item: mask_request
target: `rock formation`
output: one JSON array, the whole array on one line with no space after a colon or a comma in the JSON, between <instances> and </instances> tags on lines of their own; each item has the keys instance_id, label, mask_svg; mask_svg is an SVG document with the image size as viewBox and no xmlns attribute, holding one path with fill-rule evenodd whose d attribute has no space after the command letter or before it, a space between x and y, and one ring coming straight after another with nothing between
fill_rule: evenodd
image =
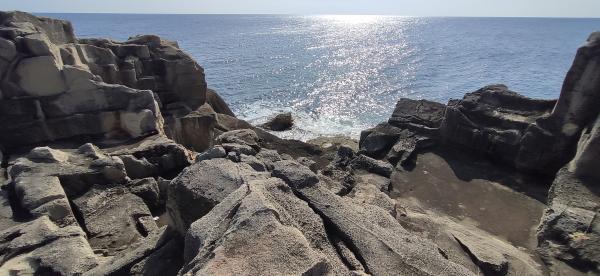
<instances>
[{"instance_id":1,"label":"rock formation","mask_svg":"<svg viewBox=\"0 0 600 276\"><path fill-rule=\"evenodd\" d=\"M528 99L502 85L488 86L447 104L400 99L389 121L361 133L358 149L342 143L317 145L281 139L236 117L218 93L207 88L202 67L174 43L151 35L137 36L123 42L100 39L77 39L69 22L17 12L0 12L0 194L0 274L73 275L512 275L570 275L600 273L600 245L598 171L600 160L600 82L598 64L600 35L594 33L578 53L558 101ZM499 164L529 175L553 178L546 211L538 228L538 252L543 262L522 248L475 225L394 197L394 178L417 166L416 159L423 151L442 147L485 155ZM277 121L267 129L280 129Z\"/></svg>"}]
</instances>

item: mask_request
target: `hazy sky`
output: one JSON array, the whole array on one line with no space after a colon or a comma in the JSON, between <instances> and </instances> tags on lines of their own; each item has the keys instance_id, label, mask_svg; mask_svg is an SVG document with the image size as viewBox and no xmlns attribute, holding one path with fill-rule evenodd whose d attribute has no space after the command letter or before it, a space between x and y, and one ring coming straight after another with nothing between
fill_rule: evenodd
<instances>
[{"instance_id":1,"label":"hazy sky","mask_svg":"<svg viewBox=\"0 0 600 276\"><path fill-rule=\"evenodd\" d=\"M32 12L93 12L102 13L107 12L130 13L209 13L226 14L230 13L277 14L386 14L416 16L529 16L552 17L600 17L600 0L0 0L0 10L22 10Z\"/></svg>"}]
</instances>

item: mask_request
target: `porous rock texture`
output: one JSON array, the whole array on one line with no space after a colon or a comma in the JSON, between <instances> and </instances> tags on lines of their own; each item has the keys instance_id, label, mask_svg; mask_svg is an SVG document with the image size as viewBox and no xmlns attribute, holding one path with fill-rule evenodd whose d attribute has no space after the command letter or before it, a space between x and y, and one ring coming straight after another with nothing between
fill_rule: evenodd
<instances>
[{"instance_id":1,"label":"porous rock texture","mask_svg":"<svg viewBox=\"0 0 600 276\"><path fill-rule=\"evenodd\" d=\"M236 118L222 98L205 84L203 69L174 43L151 35L137 36L123 42L100 39L76 39L69 22L17 12L0 12L0 181L0 275L481 275L568 275L600 273L598 211L600 204L598 185L600 111L596 108L600 100L598 60L600 35L594 33L578 53L558 101L528 99L501 85L487 86L447 105L421 100L400 99L389 121L362 132L358 151L351 145L337 144L327 148L297 141L283 140ZM390 197L392 175L405 172L419 153L432 147L453 147L482 153L526 173L555 176L548 197L548 207L538 228L540 261L535 256L479 228L415 204Z\"/></svg>"}]
</instances>

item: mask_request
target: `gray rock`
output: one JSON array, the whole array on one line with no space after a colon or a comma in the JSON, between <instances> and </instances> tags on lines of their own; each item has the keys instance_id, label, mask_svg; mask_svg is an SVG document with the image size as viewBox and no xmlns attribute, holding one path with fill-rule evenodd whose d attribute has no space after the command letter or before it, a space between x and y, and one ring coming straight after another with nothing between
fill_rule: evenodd
<instances>
[{"instance_id":1,"label":"gray rock","mask_svg":"<svg viewBox=\"0 0 600 276\"><path fill-rule=\"evenodd\" d=\"M55 223L61 226L65 226L75 223L76 221L68 201L68 199L62 187L58 177L49 176L51 177L19 177L14 180L14 187L15 193L22 207L35 217L47 216Z\"/></svg>"},{"instance_id":2,"label":"gray rock","mask_svg":"<svg viewBox=\"0 0 600 276\"><path fill-rule=\"evenodd\" d=\"M267 169L272 170L275 162L283 160L277 151L268 149L262 148L256 155L257 158L266 165Z\"/></svg>"},{"instance_id":3,"label":"gray rock","mask_svg":"<svg viewBox=\"0 0 600 276\"><path fill-rule=\"evenodd\" d=\"M291 113L287 112L289 113L284 113L278 114L272 118L267 122L260 127L262 127L269 130L276 131L283 131L288 130L292 128L294 124L294 120Z\"/></svg>"},{"instance_id":4,"label":"gray rock","mask_svg":"<svg viewBox=\"0 0 600 276\"><path fill-rule=\"evenodd\" d=\"M134 265L129 272L130 275L156 276L173 275L177 275L178 271L183 265L183 261L182 257L184 244L175 238L165 243L162 247L156 249L149 255Z\"/></svg>"},{"instance_id":5,"label":"gray rock","mask_svg":"<svg viewBox=\"0 0 600 276\"><path fill-rule=\"evenodd\" d=\"M111 155L115 156L132 155L138 159L145 159L156 167L158 175L164 175L179 171L191 164L192 158L194 154L181 145L168 138L161 135L157 135L146 138L135 144L129 145L126 147L119 147L115 149L107 150Z\"/></svg>"},{"instance_id":6,"label":"gray rock","mask_svg":"<svg viewBox=\"0 0 600 276\"><path fill-rule=\"evenodd\" d=\"M99 187L91 190L82 196L72 201L80 213L85 223L85 228L89 234L89 240L90 244L94 250L103 251L108 255L114 255L121 251L125 250L141 239L149 233L157 231L158 228L152 220L153 216L142 199L123 188L112 188L108 189Z\"/></svg>"},{"instance_id":7,"label":"gray rock","mask_svg":"<svg viewBox=\"0 0 600 276\"><path fill-rule=\"evenodd\" d=\"M218 158L224 158L227 154L225 150L222 146L213 146L207 150L197 155L195 162L197 163L202 161L207 160Z\"/></svg>"},{"instance_id":8,"label":"gray rock","mask_svg":"<svg viewBox=\"0 0 600 276\"><path fill-rule=\"evenodd\" d=\"M291 184L294 182L286 180L289 185L308 202L315 211L332 225L347 244L351 244L354 252L363 263L367 273L378 275L395 275L399 274L414 275L473 275L469 270L446 259L439 253L437 247L428 240L414 236L401 227L391 215L382 209L369 205L360 206L351 203L336 195L327 189L319 185L303 186Z\"/></svg>"},{"instance_id":9,"label":"gray rock","mask_svg":"<svg viewBox=\"0 0 600 276\"><path fill-rule=\"evenodd\" d=\"M252 147L247 145L241 144L229 143L225 143L220 145L229 153L235 153L235 155L239 155L243 154L248 155L256 155L257 151Z\"/></svg>"},{"instance_id":10,"label":"gray rock","mask_svg":"<svg viewBox=\"0 0 600 276\"><path fill-rule=\"evenodd\" d=\"M32 57L21 60L15 72L16 76L20 79L19 84L26 93L31 96L38 97L57 95L66 91L67 87L61 73L61 68L54 58L51 56L40 56L38 57Z\"/></svg>"},{"instance_id":11,"label":"gray rock","mask_svg":"<svg viewBox=\"0 0 600 276\"><path fill-rule=\"evenodd\" d=\"M167 210L173 222L176 229L181 233L185 233L190 224L203 216L232 192L238 188L244 183L253 179L266 178L268 174L257 172L247 164L243 163L235 163L227 159L214 159L210 160L205 160L194 164L184 170L180 175L173 179L169 187L167 203Z\"/></svg>"},{"instance_id":12,"label":"gray rock","mask_svg":"<svg viewBox=\"0 0 600 276\"><path fill-rule=\"evenodd\" d=\"M232 193L204 217L192 224L186 236L185 265L179 273L201 274L272 275L345 275L349 272L338 255L327 234L322 220L306 203L295 197L287 185L278 179L251 181ZM235 256L225 253L236 252Z\"/></svg>"},{"instance_id":13,"label":"gray rock","mask_svg":"<svg viewBox=\"0 0 600 276\"><path fill-rule=\"evenodd\" d=\"M0 38L0 58L1 58L7 61L12 61L13 59L16 55L16 48L14 42L10 40L8 40L4 38Z\"/></svg>"},{"instance_id":14,"label":"gray rock","mask_svg":"<svg viewBox=\"0 0 600 276\"><path fill-rule=\"evenodd\" d=\"M272 172L273 176L283 179L289 185L295 188L299 188L306 187L314 185L319 182L318 177L308 168L294 161L290 160L277 161L279 162L274 163L274 168Z\"/></svg>"},{"instance_id":15,"label":"gray rock","mask_svg":"<svg viewBox=\"0 0 600 276\"><path fill-rule=\"evenodd\" d=\"M242 154L241 156L240 154L240 162L246 163L247 164L255 170L260 172L264 172L267 171L266 165L262 162L256 157L255 156Z\"/></svg>"},{"instance_id":16,"label":"gray rock","mask_svg":"<svg viewBox=\"0 0 600 276\"><path fill-rule=\"evenodd\" d=\"M49 271L63 275L80 275L98 265L98 261L85 238L85 233L77 226L71 226L60 228L44 216L33 221L17 225L0 232L0 246L3 250L0 254L3 260L3 264L0 268L0 274L9 275L13 273L22 274L31 274Z\"/></svg>"},{"instance_id":17,"label":"gray rock","mask_svg":"<svg viewBox=\"0 0 600 276\"><path fill-rule=\"evenodd\" d=\"M157 209L164 204L164 200L165 199L161 198L160 189L158 183L155 179L150 177L142 179L134 180L128 183L128 187L131 192L141 198L146 204L149 207L153 210Z\"/></svg>"},{"instance_id":18,"label":"gray rock","mask_svg":"<svg viewBox=\"0 0 600 276\"><path fill-rule=\"evenodd\" d=\"M399 164L402 166L406 166L413 162L417 151L429 148L435 144L435 142L432 138L421 136L407 132L406 135L402 135L397 141L387 154L386 159L391 163L395 165Z\"/></svg>"},{"instance_id":19,"label":"gray rock","mask_svg":"<svg viewBox=\"0 0 600 276\"><path fill-rule=\"evenodd\" d=\"M83 275L93 276L94 275L131 275L140 270L138 268L131 271L134 266L139 263L144 261L146 258L159 251L172 240L173 235L169 229L166 226L153 232L149 234L149 235L133 245L131 250L121 252L112 258L107 262L103 263L91 270L85 272Z\"/></svg>"},{"instance_id":20,"label":"gray rock","mask_svg":"<svg viewBox=\"0 0 600 276\"><path fill-rule=\"evenodd\" d=\"M596 33L592 33L584 45L579 48L572 65L565 78L558 101L548 117L538 119L525 133L520 145L519 154L516 162L518 169L549 174L553 174L572 159L583 129L591 125L598 116L598 111L597 107L600 102L600 96L597 92L600 88L600 80L597 66L599 59L597 52L600 47L600 39Z\"/></svg>"},{"instance_id":21,"label":"gray rock","mask_svg":"<svg viewBox=\"0 0 600 276\"><path fill-rule=\"evenodd\" d=\"M544 213L538 228L538 236L539 250L542 254L544 261L554 266L560 266L559 262L564 262L579 270L600 272L600 224L597 219L600 202L599 191L593 179L579 177L565 167L559 171L548 194L548 207Z\"/></svg>"},{"instance_id":22,"label":"gray rock","mask_svg":"<svg viewBox=\"0 0 600 276\"><path fill-rule=\"evenodd\" d=\"M26 157L32 160L50 162L64 162L68 161L69 157L68 153L53 149L49 147L38 147L31 150L31 152Z\"/></svg>"},{"instance_id":23,"label":"gray rock","mask_svg":"<svg viewBox=\"0 0 600 276\"><path fill-rule=\"evenodd\" d=\"M105 153L100 149L96 146L90 143L87 143L78 148L77 153L81 154L86 157L94 159L98 159L106 157Z\"/></svg>"},{"instance_id":24,"label":"gray rock","mask_svg":"<svg viewBox=\"0 0 600 276\"><path fill-rule=\"evenodd\" d=\"M388 124L380 124L374 128L361 132L359 143L360 152L376 158L385 156L385 155L396 142L401 135L402 129L392 126Z\"/></svg>"},{"instance_id":25,"label":"gray rock","mask_svg":"<svg viewBox=\"0 0 600 276\"><path fill-rule=\"evenodd\" d=\"M314 161L306 157L299 157L299 158L295 160L302 165L312 170L310 171L317 172L317 163Z\"/></svg>"},{"instance_id":26,"label":"gray rock","mask_svg":"<svg viewBox=\"0 0 600 276\"><path fill-rule=\"evenodd\" d=\"M118 157L123 161L127 175L131 178L135 179L139 179L158 175L159 171L155 164L150 163L147 159L143 157L139 159L132 155L123 155Z\"/></svg>"},{"instance_id":27,"label":"gray rock","mask_svg":"<svg viewBox=\"0 0 600 276\"><path fill-rule=\"evenodd\" d=\"M415 100L403 98L398 101L391 117L388 122L394 126L410 128L411 125L417 125L429 128L439 128L444 118L445 105L440 103L424 100Z\"/></svg>"},{"instance_id":28,"label":"gray rock","mask_svg":"<svg viewBox=\"0 0 600 276\"><path fill-rule=\"evenodd\" d=\"M260 148L258 144L259 138L257 134L253 130L249 129L242 129L238 130L235 130L223 133L216 139L218 144L236 144L248 146L256 150Z\"/></svg>"},{"instance_id":29,"label":"gray rock","mask_svg":"<svg viewBox=\"0 0 600 276\"><path fill-rule=\"evenodd\" d=\"M356 170L364 170L368 172L374 173L389 178L394 169L392 165L384 161L377 160L364 155L359 155L350 162L350 167Z\"/></svg>"}]
</instances>

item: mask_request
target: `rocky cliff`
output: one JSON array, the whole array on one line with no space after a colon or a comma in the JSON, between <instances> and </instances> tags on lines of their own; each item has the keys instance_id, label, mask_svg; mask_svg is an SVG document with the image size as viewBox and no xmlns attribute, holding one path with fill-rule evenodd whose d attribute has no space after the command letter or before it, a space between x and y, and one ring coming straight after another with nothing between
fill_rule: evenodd
<instances>
[{"instance_id":1,"label":"rocky cliff","mask_svg":"<svg viewBox=\"0 0 600 276\"><path fill-rule=\"evenodd\" d=\"M599 35L594 33L578 53L558 101L528 99L500 85L486 87L447 104L401 99L388 122L363 132L357 149L343 139L318 145L280 139L235 117L223 99L206 85L202 67L174 43L152 35L137 36L123 42L100 39L77 39L69 22L17 12L0 12L0 143L1 147L0 234L0 275L465 275L563 275L600 273L600 242L598 182L600 110ZM483 225L474 225L394 195L400 177L420 168L416 158L432 149L453 149L479 154L517 173L550 180L547 208L539 224L537 253L531 252L486 229Z\"/></svg>"}]
</instances>

